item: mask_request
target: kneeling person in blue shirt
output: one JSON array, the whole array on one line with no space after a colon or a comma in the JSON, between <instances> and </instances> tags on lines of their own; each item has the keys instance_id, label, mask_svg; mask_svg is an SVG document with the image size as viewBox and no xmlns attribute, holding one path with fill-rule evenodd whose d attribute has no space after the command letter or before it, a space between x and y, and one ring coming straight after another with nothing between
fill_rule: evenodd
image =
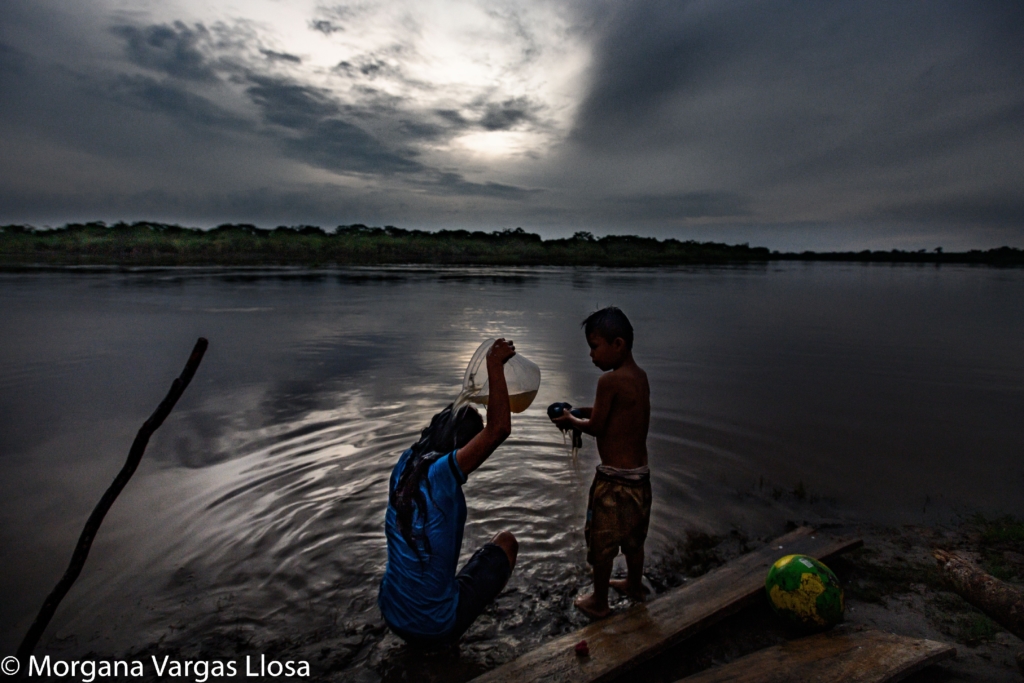
<instances>
[{"instance_id":1,"label":"kneeling person in blue shirt","mask_svg":"<svg viewBox=\"0 0 1024 683\"><path fill-rule=\"evenodd\" d=\"M488 352L486 360L489 388L486 427L475 409L466 405L453 414L451 404L435 416L418 441L401 455L391 475L385 525L388 559L377 602L389 628L411 645L437 647L455 643L489 603L495 599L507 582L516 561L518 543L512 534L503 530L475 553L456 575L466 517L466 504L462 489L469 474L479 467L510 434L511 424L508 392L503 369L504 363L515 354L513 343L498 339Z\"/></svg>"}]
</instances>

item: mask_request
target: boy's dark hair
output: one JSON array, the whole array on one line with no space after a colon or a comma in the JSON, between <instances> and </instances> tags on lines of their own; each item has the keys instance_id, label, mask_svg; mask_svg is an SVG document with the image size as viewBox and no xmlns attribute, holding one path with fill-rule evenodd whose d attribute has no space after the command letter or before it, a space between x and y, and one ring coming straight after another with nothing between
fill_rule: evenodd
<instances>
[{"instance_id":1,"label":"boy's dark hair","mask_svg":"<svg viewBox=\"0 0 1024 683\"><path fill-rule=\"evenodd\" d=\"M620 336L625 342L627 349L632 350L634 334L632 326L624 313L618 307L610 306L596 311L586 318L581 325L584 329L586 337L595 332L610 343Z\"/></svg>"}]
</instances>

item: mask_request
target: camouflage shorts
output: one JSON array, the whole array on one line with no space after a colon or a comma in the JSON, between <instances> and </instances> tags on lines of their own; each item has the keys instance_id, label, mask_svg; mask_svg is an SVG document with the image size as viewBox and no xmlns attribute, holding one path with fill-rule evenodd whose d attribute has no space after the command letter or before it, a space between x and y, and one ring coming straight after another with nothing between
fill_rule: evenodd
<instances>
[{"instance_id":1,"label":"camouflage shorts","mask_svg":"<svg viewBox=\"0 0 1024 683\"><path fill-rule=\"evenodd\" d=\"M588 549L587 561L592 565L613 561L620 549L626 554L643 549L649 525L652 495L649 476L638 482L628 482L598 472L590 490L585 531L585 536Z\"/></svg>"}]
</instances>

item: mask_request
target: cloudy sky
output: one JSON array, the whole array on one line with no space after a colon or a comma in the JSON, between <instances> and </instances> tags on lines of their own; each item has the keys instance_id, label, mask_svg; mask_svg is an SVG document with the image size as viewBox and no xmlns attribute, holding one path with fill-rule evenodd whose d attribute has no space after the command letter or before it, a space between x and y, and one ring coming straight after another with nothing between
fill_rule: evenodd
<instances>
[{"instance_id":1,"label":"cloudy sky","mask_svg":"<svg viewBox=\"0 0 1024 683\"><path fill-rule=\"evenodd\" d=\"M334 225L360 223L427 229L522 227L549 237L581 231L745 242L783 249L1024 246L1024 4L1020 0L700 1L395 0L338 4L308 0L1 0L0 5L0 223L58 225L71 220L158 220L205 227L227 222Z\"/></svg>"}]
</instances>

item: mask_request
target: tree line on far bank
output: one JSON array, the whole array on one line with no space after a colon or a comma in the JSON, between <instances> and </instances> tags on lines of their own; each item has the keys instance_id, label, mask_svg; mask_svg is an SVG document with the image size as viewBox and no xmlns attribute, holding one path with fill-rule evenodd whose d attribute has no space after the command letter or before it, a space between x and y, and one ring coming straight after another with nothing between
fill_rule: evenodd
<instances>
[{"instance_id":1,"label":"tree line on far bank","mask_svg":"<svg viewBox=\"0 0 1024 683\"><path fill-rule=\"evenodd\" d=\"M30 226L10 225L0 227L0 259L11 263L166 265L371 265L392 264L615 266L652 266L806 260L944 263L1024 264L1024 250L1009 247L948 253L943 250L779 253L763 247L624 235L596 237L589 232L578 232L569 238L545 240L520 228L489 232L460 230L421 231L388 226L342 225L329 232L312 225L284 226L266 230L250 224L226 224L207 230L150 222L105 224L105 222L71 223L56 229L37 229Z\"/></svg>"}]
</instances>

